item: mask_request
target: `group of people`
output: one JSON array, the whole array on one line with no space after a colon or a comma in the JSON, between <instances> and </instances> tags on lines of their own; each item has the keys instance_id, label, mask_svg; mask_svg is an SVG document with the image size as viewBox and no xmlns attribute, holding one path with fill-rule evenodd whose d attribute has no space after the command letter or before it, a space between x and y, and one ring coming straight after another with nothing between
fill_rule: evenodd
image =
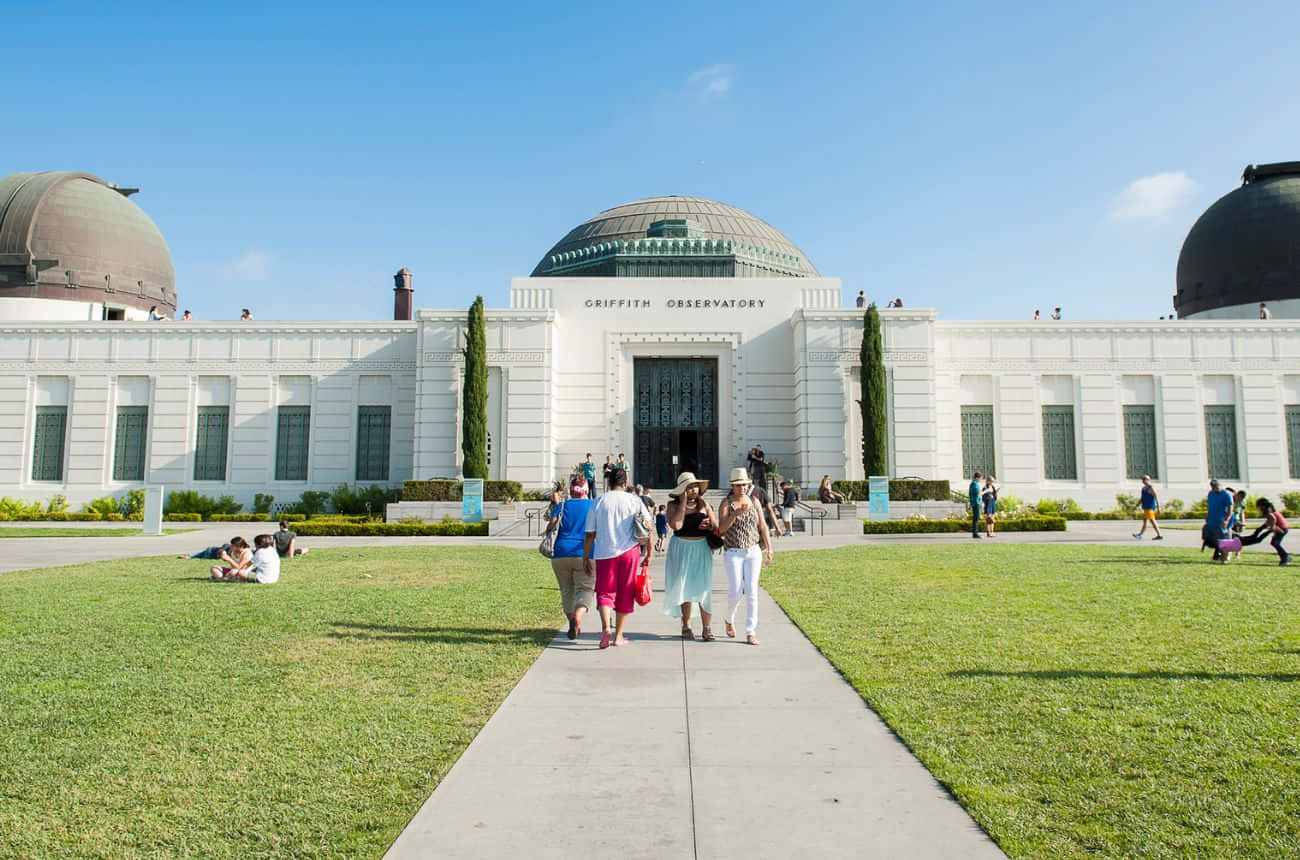
<instances>
[{"instance_id":1,"label":"group of people","mask_svg":"<svg viewBox=\"0 0 1300 860\"><path fill-rule=\"evenodd\" d=\"M859 291L855 301L856 308L864 308L868 305L868 301L865 295L865 291ZM903 308L903 303L901 298L896 298L891 300L887 303L886 307L891 308Z\"/></svg>"},{"instance_id":2,"label":"group of people","mask_svg":"<svg viewBox=\"0 0 1300 860\"><path fill-rule=\"evenodd\" d=\"M701 622L700 641L714 642L712 603L713 551L721 548L729 587L728 611L723 623L727 637L737 637L736 612L745 605L744 633L747 644L757 645L758 580L763 563L772 564L772 543L758 490L745 467L731 469L729 494L715 512L703 495L709 484L688 471L680 474L666 505L657 506L645 495L629 490L627 472L617 466L610 472L605 491L596 498L579 494L571 481L567 498L561 500L552 513L545 533L553 535L552 562L571 641L579 637L584 619L594 604L601 621L600 649L627 646L626 625L635 608L637 573L647 571L655 553L662 552L668 531L663 612L681 620L682 639L696 640L691 621L696 608Z\"/></svg>"},{"instance_id":3,"label":"group of people","mask_svg":"<svg viewBox=\"0 0 1300 860\"><path fill-rule=\"evenodd\" d=\"M262 584L273 584L279 580L281 558L307 555L308 549L297 545L297 534L289 528L287 521L281 521L277 532L257 535L251 548L243 536L235 536L228 543L207 547L183 558L197 558L213 560L220 562L210 568L211 581L232 582L250 582Z\"/></svg>"},{"instance_id":4,"label":"group of people","mask_svg":"<svg viewBox=\"0 0 1300 860\"><path fill-rule=\"evenodd\" d=\"M968 498L971 515L971 537L980 540L979 527L982 518L985 529L985 537L992 538L996 536L996 523L998 488L994 476L981 474L978 470L973 473L971 482L968 488Z\"/></svg>"},{"instance_id":5,"label":"group of people","mask_svg":"<svg viewBox=\"0 0 1300 860\"><path fill-rule=\"evenodd\" d=\"M1202 531L1202 549L1209 548L1213 550L1212 560L1225 564L1234 557L1239 558L1242 547L1257 544L1270 537L1270 544L1277 554L1281 566L1290 565L1290 555L1283 545L1283 541L1289 530L1289 525L1282 513L1266 497L1256 500L1256 509L1262 521L1251 535L1244 535L1247 512L1247 491L1222 486L1216 478L1210 481L1210 491L1207 497L1207 516Z\"/></svg>"},{"instance_id":6,"label":"group of people","mask_svg":"<svg viewBox=\"0 0 1300 860\"><path fill-rule=\"evenodd\" d=\"M1050 317L1050 319L1058 321L1062 319L1062 309L1059 307L1055 307ZM1037 321L1041 320L1041 314L1039 309L1035 309L1033 317L1033 320Z\"/></svg>"},{"instance_id":7,"label":"group of people","mask_svg":"<svg viewBox=\"0 0 1300 860\"><path fill-rule=\"evenodd\" d=\"M569 484L570 493L577 488L583 498L593 498L598 494L596 481L597 465L594 461L592 453L587 452L584 460L575 466L571 474ZM630 464L623 453L619 452L616 459L614 455L607 455L603 464L599 467L601 474L601 485L608 487L612 473L616 469L622 470L625 476L630 476Z\"/></svg>"}]
</instances>

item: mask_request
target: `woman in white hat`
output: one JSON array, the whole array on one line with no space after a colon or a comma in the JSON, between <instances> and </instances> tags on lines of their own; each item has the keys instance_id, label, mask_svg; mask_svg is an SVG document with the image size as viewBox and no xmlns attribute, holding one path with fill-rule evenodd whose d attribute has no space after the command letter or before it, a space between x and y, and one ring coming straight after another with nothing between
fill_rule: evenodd
<instances>
[{"instance_id":1,"label":"woman in white hat","mask_svg":"<svg viewBox=\"0 0 1300 860\"><path fill-rule=\"evenodd\" d=\"M723 558L729 586L728 614L725 624L725 632L730 638L735 636L734 617L742 596L746 599L746 613L745 630L747 644L759 645L756 635L758 601L757 592L761 568L764 562L772 564L772 551L770 537L763 513L758 503L750 494L752 485L748 474L744 468L733 468L730 475L730 494L721 504L719 510L719 526L724 542Z\"/></svg>"},{"instance_id":2,"label":"woman in white hat","mask_svg":"<svg viewBox=\"0 0 1300 860\"><path fill-rule=\"evenodd\" d=\"M711 629L711 606L713 555L704 535L712 533L716 523L712 509L702 496L708 482L699 480L691 471L679 474L677 486L669 493L670 499L666 509L668 526L673 532L666 558L664 613L671 617L680 617L682 621L682 639L695 639L690 623L692 603L698 604L702 625L701 640L712 641L716 638Z\"/></svg>"}]
</instances>

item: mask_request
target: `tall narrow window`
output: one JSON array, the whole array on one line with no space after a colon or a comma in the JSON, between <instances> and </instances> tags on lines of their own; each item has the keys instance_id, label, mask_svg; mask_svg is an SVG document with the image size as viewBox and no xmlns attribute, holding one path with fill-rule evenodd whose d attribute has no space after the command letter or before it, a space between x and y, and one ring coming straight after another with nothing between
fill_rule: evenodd
<instances>
[{"instance_id":1,"label":"tall narrow window","mask_svg":"<svg viewBox=\"0 0 1300 860\"><path fill-rule=\"evenodd\" d=\"M197 426L194 469L194 481L222 481L226 480L227 445L229 418L229 406L200 406L197 411Z\"/></svg>"},{"instance_id":2,"label":"tall narrow window","mask_svg":"<svg viewBox=\"0 0 1300 860\"><path fill-rule=\"evenodd\" d=\"M144 481L148 407L133 406L117 408L114 448L113 470L112 475L114 481Z\"/></svg>"},{"instance_id":3,"label":"tall narrow window","mask_svg":"<svg viewBox=\"0 0 1300 860\"><path fill-rule=\"evenodd\" d=\"M388 481L389 475L391 421L391 406L360 406L358 410L358 422L356 472L356 480Z\"/></svg>"},{"instance_id":4,"label":"tall narrow window","mask_svg":"<svg viewBox=\"0 0 1300 860\"><path fill-rule=\"evenodd\" d=\"M276 457L274 480L295 481L305 481L307 477L310 413L310 406L280 406L278 411Z\"/></svg>"},{"instance_id":5,"label":"tall narrow window","mask_svg":"<svg viewBox=\"0 0 1300 860\"><path fill-rule=\"evenodd\" d=\"M1074 413L1074 406L1043 406L1042 416L1044 451L1044 477L1049 480L1077 480L1077 470L1075 444Z\"/></svg>"},{"instance_id":6,"label":"tall narrow window","mask_svg":"<svg viewBox=\"0 0 1300 860\"><path fill-rule=\"evenodd\" d=\"M1154 405L1127 405L1123 407L1127 473L1128 479L1139 479L1145 475L1158 480L1158 473Z\"/></svg>"},{"instance_id":7,"label":"tall narrow window","mask_svg":"<svg viewBox=\"0 0 1300 860\"><path fill-rule=\"evenodd\" d=\"M37 406L35 414L35 431L32 466L32 481L63 481L63 457L67 410L67 406Z\"/></svg>"},{"instance_id":8,"label":"tall narrow window","mask_svg":"<svg viewBox=\"0 0 1300 860\"><path fill-rule=\"evenodd\" d=\"M1292 479L1300 478L1300 405L1286 405L1285 411L1289 457L1289 474Z\"/></svg>"},{"instance_id":9,"label":"tall narrow window","mask_svg":"<svg viewBox=\"0 0 1300 860\"><path fill-rule=\"evenodd\" d=\"M1207 461L1209 468L1209 477L1236 480L1240 478L1237 451L1237 440L1235 414L1235 407L1230 405L1205 406L1205 416L1207 451Z\"/></svg>"},{"instance_id":10,"label":"tall narrow window","mask_svg":"<svg viewBox=\"0 0 1300 860\"><path fill-rule=\"evenodd\" d=\"M995 474L994 450L993 407L989 405L962 405L961 410L961 423L963 462L963 476L968 476L978 470L984 474Z\"/></svg>"}]
</instances>

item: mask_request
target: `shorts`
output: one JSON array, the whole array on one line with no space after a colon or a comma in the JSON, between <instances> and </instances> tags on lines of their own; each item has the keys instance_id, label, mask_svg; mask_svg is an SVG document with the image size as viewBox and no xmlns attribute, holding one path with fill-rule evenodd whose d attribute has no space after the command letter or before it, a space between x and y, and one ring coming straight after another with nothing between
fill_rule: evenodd
<instances>
[{"instance_id":1,"label":"shorts","mask_svg":"<svg viewBox=\"0 0 1300 860\"><path fill-rule=\"evenodd\" d=\"M635 580L641 557L640 546L636 545L618 556L606 559L599 559L595 561L596 570L595 589L597 597L597 606L612 606L618 614L631 614L635 607Z\"/></svg>"},{"instance_id":2,"label":"shorts","mask_svg":"<svg viewBox=\"0 0 1300 860\"><path fill-rule=\"evenodd\" d=\"M1142 509L1142 515L1144 520L1150 522L1154 522L1156 518L1156 511L1153 509Z\"/></svg>"},{"instance_id":3,"label":"shorts","mask_svg":"<svg viewBox=\"0 0 1300 860\"><path fill-rule=\"evenodd\" d=\"M795 510L795 507L785 507L783 510L783 518L786 524L792 523Z\"/></svg>"}]
</instances>

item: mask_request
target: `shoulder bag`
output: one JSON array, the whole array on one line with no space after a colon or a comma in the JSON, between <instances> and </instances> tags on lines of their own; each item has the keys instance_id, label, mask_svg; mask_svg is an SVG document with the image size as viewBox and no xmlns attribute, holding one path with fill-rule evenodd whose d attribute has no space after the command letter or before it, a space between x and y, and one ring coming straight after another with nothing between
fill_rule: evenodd
<instances>
[{"instance_id":1,"label":"shoulder bag","mask_svg":"<svg viewBox=\"0 0 1300 860\"><path fill-rule=\"evenodd\" d=\"M561 527L565 503L566 502L562 501L556 514L552 516L552 520L555 524L555 528L547 531L543 536L539 544L538 549L539 553L544 557L549 559L554 557L554 543L556 535Z\"/></svg>"}]
</instances>

